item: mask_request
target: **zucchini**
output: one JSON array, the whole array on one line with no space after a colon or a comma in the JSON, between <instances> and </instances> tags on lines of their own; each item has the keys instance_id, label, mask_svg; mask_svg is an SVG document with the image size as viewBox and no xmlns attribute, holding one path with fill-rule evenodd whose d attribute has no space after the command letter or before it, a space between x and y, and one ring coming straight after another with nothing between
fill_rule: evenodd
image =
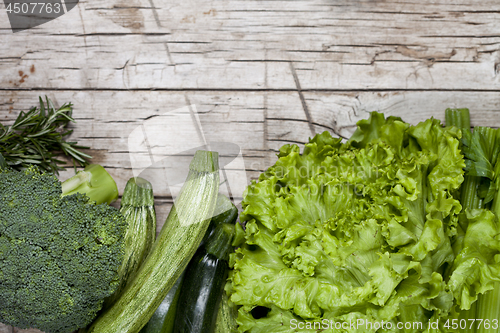
<instances>
[{"instance_id":1,"label":"zucchini","mask_svg":"<svg viewBox=\"0 0 500 333\"><path fill-rule=\"evenodd\" d=\"M200 245L203 246L215 230L216 226L222 223L229 223L233 224L236 220L238 214L238 210L230 200L224 195L219 193L218 196L216 206L214 210L213 217L211 221L207 231Z\"/></svg>"},{"instance_id":2,"label":"zucchini","mask_svg":"<svg viewBox=\"0 0 500 333\"><path fill-rule=\"evenodd\" d=\"M137 333L145 326L174 284L186 267L196 251L207 229L215 207L219 185L218 152L197 151L190 165L187 178L150 253L139 269L136 276L131 283L123 292L113 306L101 314L89 328L88 333Z\"/></svg>"},{"instance_id":3,"label":"zucchini","mask_svg":"<svg viewBox=\"0 0 500 333\"><path fill-rule=\"evenodd\" d=\"M230 302L227 292L230 283L226 283L223 293L220 306L219 307L216 322L215 333L238 333L238 325L236 320L238 313L237 309L234 303ZM244 239L244 235L245 233L240 223L235 223L235 233L232 244L233 247L237 247L240 246Z\"/></svg>"},{"instance_id":4,"label":"zucchini","mask_svg":"<svg viewBox=\"0 0 500 333\"><path fill-rule=\"evenodd\" d=\"M231 241L234 234L234 225L227 223L223 223L216 226L214 233L210 236L205 245L200 247L189 264L186 271L179 298L178 309L182 309L182 311L177 311L174 323L173 333L210 333L214 332L218 306L219 306L228 271L228 261L229 253L232 248Z\"/></svg>"},{"instance_id":5,"label":"zucchini","mask_svg":"<svg viewBox=\"0 0 500 333\"><path fill-rule=\"evenodd\" d=\"M236 322L237 312L236 306L231 302L230 302L227 294L224 290L218 311L216 323L215 328L215 333L238 333L238 326Z\"/></svg>"},{"instance_id":6,"label":"zucchini","mask_svg":"<svg viewBox=\"0 0 500 333\"><path fill-rule=\"evenodd\" d=\"M172 332L176 309L175 308L180 290L178 287L183 276L182 274L174 286L169 292L162 303L155 312L149 322L141 331L141 333L170 333ZM203 246L215 230L214 226L224 223L234 223L238 213L237 209L225 195L219 194L217 200L212 219L200 247Z\"/></svg>"},{"instance_id":7,"label":"zucchini","mask_svg":"<svg viewBox=\"0 0 500 333\"><path fill-rule=\"evenodd\" d=\"M156 237L156 216L155 212L153 191L151 183L142 178L138 177L129 179L127 183L122 197L120 211L128 223L128 226L124 236L125 252L124 259L118 271L118 275L120 279L120 284L116 292L105 300L103 308L109 308L118 298L128 282L131 282L135 276L140 265L151 249Z\"/></svg>"},{"instance_id":8,"label":"zucchini","mask_svg":"<svg viewBox=\"0 0 500 333\"><path fill-rule=\"evenodd\" d=\"M147 324L141 329L140 333L171 333L177 304L178 302L180 292L183 278L184 274L182 274L177 280L174 285L170 290L165 298L155 312Z\"/></svg>"}]
</instances>

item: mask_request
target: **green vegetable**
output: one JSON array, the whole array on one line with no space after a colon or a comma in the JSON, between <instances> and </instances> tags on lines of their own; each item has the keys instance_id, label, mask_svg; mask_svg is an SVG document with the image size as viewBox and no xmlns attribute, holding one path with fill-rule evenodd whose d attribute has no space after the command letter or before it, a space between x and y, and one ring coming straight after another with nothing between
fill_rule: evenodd
<instances>
[{"instance_id":1,"label":"green vegetable","mask_svg":"<svg viewBox=\"0 0 500 333\"><path fill-rule=\"evenodd\" d=\"M215 152L197 151L191 163L187 179L150 253L141 266L135 278L120 296L113 306L97 318L87 332L100 333L137 333L148 321L186 267L199 245L207 229L215 207L219 185L218 154Z\"/></svg>"},{"instance_id":2,"label":"green vegetable","mask_svg":"<svg viewBox=\"0 0 500 333\"><path fill-rule=\"evenodd\" d=\"M490 228L491 234L483 242L494 242L497 249L500 239L497 230L498 220L500 216L500 130L484 127L475 127L473 132L470 131L469 109L448 109L446 112L447 124L461 127L463 131L463 150L466 160L466 177L461 189L462 204L464 209L461 226L464 233L470 233L475 231L478 218L487 221L492 227ZM462 312L460 318L468 321L474 319L484 320L485 323L493 323L500 318L500 283L492 279L479 277L480 280L477 287L485 294L480 294L476 303L471 304L471 309ZM482 246L482 242L463 245L471 248L469 259L469 269L464 273L469 275L469 279L478 279L477 275L491 275L491 271L481 269L480 267L491 261L495 261L495 253L485 253L477 250ZM475 323L462 331L469 333L500 332L500 327L490 326ZM500 265L497 264L495 268L494 274L498 275L500 271Z\"/></svg>"},{"instance_id":3,"label":"green vegetable","mask_svg":"<svg viewBox=\"0 0 500 333\"><path fill-rule=\"evenodd\" d=\"M156 215L154 205L154 200L153 191L151 183L141 177L132 178L128 181L122 196L120 212L126 219L128 226L124 236L125 250L125 255L121 266L118 271L121 282L116 292L110 297L105 300L104 308L109 308L116 300L124 289L134 278L141 264L150 251L155 240L156 234Z\"/></svg>"},{"instance_id":4,"label":"green vegetable","mask_svg":"<svg viewBox=\"0 0 500 333\"><path fill-rule=\"evenodd\" d=\"M202 243L187 267L179 298L179 307L183 311L177 311L173 326L173 333L189 332L193 333L200 332L207 333L214 332L219 305L227 276L228 266L228 256L231 249L231 241L234 235L234 224L237 218L237 209L226 196L219 194L215 211L208 230Z\"/></svg>"},{"instance_id":5,"label":"green vegetable","mask_svg":"<svg viewBox=\"0 0 500 333\"><path fill-rule=\"evenodd\" d=\"M231 267L228 288L230 299L238 308L239 332L291 332L304 325L300 332L317 332L318 323L330 322L343 324L352 321L370 323L390 322L394 329L399 321L422 323L422 328L439 319L439 327L432 332L452 332L445 326L448 319L457 319L459 309L466 309L500 277L500 246L496 235L500 234L498 223L489 214L469 212L467 232L461 231L461 208L459 190L464 180L465 163L461 149L461 131L456 127L443 127L437 119L429 119L415 126L410 125L395 117L384 118L382 114L372 112L369 119L358 122L358 128L348 142L333 138L327 132L317 135L306 144L302 155L297 145L285 145L280 150L278 161L247 188L243 201L243 212L239 218L245 223L244 237L240 237L239 247L231 257ZM362 324L348 332L376 332ZM335 332L331 326L324 332Z\"/></svg>"},{"instance_id":6,"label":"green vegetable","mask_svg":"<svg viewBox=\"0 0 500 333\"><path fill-rule=\"evenodd\" d=\"M229 300L227 293L224 290L217 315L216 323L214 333L236 333L238 332L236 320L237 314L236 307Z\"/></svg>"},{"instance_id":7,"label":"green vegetable","mask_svg":"<svg viewBox=\"0 0 500 333\"><path fill-rule=\"evenodd\" d=\"M174 303L177 304L177 300L181 289L176 287L180 282L182 275L177 281L173 288L169 292L148 323L141 331L141 333L172 333L174 322L176 312ZM213 215L208 229L199 247L203 247L209 239L213 238L213 234L217 226L226 223L234 224L238 213L237 209L225 195L219 194L217 200ZM188 266L192 264L193 258Z\"/></svg>"},{"instance_id":8,"label":"green vegetable","mask_svg":"<svg viewBox=\"0 0 500 333\"><path fill-rule=\"evenodd\" d=\"M234 225L238 215L238 211L237 209L227 196L219 193L217 199L217 200L212 219L201 243L200 242L200 246L203 246L206 241L212 236L216 228L220 225L229 223Z\"/></svg>"},{"instance_id":9,"label":"green vegetable","mask_svg":"<svg viewBox=\"0 0 500 333\"><path fill-rule=\"evenodd\" d=\"M463 211L472 209L479 208L483 205L483 201L477 194L476 188L479 187L480 177L468 175L465 175L461 188L460 200L462 205ZM468 109L446 109L445 114L446 124L449 126L456 126L462 130L462 136L469 137L471 132L470 129L470 117ZM476 314L477 301L471 304L470 309L461 311L459 319L469 323L474 323L477 317ZM467 218L463 218L458 220L462 222L458 230L460 235L457 239L456 244L460 243L467 228ZM474 333L475 329L474 325L468 325L463 330L464 333ZM463 244L459 244L460 248Z\"/></svg>"},{"instance_id":10,"label":"green vegetable","mask_svg":"<svg viewBox=\"0 0 500 333\"><path fill-rule=\"evenodd\" d=\"M75 175L62 183L62 189L63 195L71 195L77 193L81 193L85 194L98 204L114 202L118 197L118 187L113 179L102 166L95 164L87 165L84 170L80 171Z\"/></svg>"},{"instance_id":11,"label":"green vegetable","mask_svg":"<svg viewBox=\"0 0 500 333\"><path fill-rule=\"evenodd\" d=\"M0 173L0 256L0 322L21 328L35 327L47 333L68 333L85 326L93 320L102 306L104 298L110 296L118 286L118 270L123 258L123 236L127 225L125 219L118 210L107 205L97 205L93 203L95 194L100 197L102 193L90 192L90 198L80 193L63 197L62 185L53 174L43 173L34 165L20 172L9 168L1 168ZM100 188L99 192L114 192L114 186Z\"/></svg>"},{"instance_id":12,"label":"green vegetable","mask_svg":"<svg viewBox=\"0 0 500 333\"><path fill-rule=\"evenodd\" d=\"M184 272L177 280L153 315L146 325L141 329L140 333L170 333L172 332L176 309L178 301L181 288L182 282L184 276Z\"/></svg>"},{"instance_id":13,"label":"green vegetable","mask_svg":"<svg viewBox=\"0 0 500 333\"><path fill-rule=\"evenodd\" d=\"M228 257L231 246L231 241L234 234L234 225L227 223L217 225L215 230L204 245L199 248L187 267L179 298L178 308L174 322L173 333L214 333L218 310L227 275L228 267Z\"/></svg>"},{"instance_id":14,"label":"green vegetable","mask_svg":"<svg viewBox=\"0 0 500 333\"><path fill-rule=\"evenodd\" d=\"M67 129L69 122L76 122L72 117L73 108L71 103L66 103L58 109L55 108L50 99L46 98L45 104L41 97L39 97L39 107L33 107L27 112L21 112L15 121L11 126L5 126L0 123L0 152L4 157L8 165L17 170L21 170L27 168L33 164L38 165L41 169L47 171L56 172L65 169L59 165L64 165L65 162L57 158L58 153L63 153L72 159L74 164L78 164L82 166L88 165L86 159L90 159L90 156L80 151L80 149L88 149L89 147L80 146L75 142L69 142L64 139L74 131Z\"/></svg>"}]
</instances>

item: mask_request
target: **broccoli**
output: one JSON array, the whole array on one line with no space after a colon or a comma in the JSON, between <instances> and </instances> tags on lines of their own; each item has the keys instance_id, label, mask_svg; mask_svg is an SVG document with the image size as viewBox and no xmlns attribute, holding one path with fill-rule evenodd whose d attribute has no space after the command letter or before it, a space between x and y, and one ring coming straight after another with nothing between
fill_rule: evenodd
<instances>
[{"instance_id":1,"label":"broccoli","mask_svg":"<svg viewBox=\"0 0 500 333\"><path fill-rule=\"evenodd\" d=\"M62 183L62 195L65 196L77 193L82 193L86 195L98 204L106 202L108 204L114 201L118 198L118 190L115 182L112 177L108 174L102 166L95 164L91 164L82 171L79 172L74 176Z\"/></svg>"},{"instance_id":2,"label":"broccoli","mask_svg":"<svg viewBox=\"0 0 500 333\"><path fill-rule=\"evenodd\" d=\"M32 166L22 171L17 171L7 168L0 157L0 322L21 328L33 327L49 333L67 333L88 325L96 316L106 298L114 293L119 284L117 271L123 259L124 248L123 237L127 224L125 219L116 208L98 202L108 202L117 197L116 183L103 181L104 174L110 177L102 167L92 166L83 174L75 176L62 185L53 174L41 172L38 167Z\"/></svg>"}]
</instances>

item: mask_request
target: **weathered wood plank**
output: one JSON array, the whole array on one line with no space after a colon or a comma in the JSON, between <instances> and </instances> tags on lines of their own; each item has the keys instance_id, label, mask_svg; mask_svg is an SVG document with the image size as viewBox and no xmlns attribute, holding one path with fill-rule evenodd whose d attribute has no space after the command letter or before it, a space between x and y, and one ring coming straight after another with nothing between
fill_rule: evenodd
<instances>
[{"instance_id":1,"label":"weathered wood plank","mask_svg":"<svg viewBox=\"0 0 500 333\"><path fill-rule=\"evenodd\" d=\"M10 327L12 326L3 325L5 324L0 323L0 333L43 333L39 330L35 329L24 329L26 330Z\"/></svg>"},{"instance_id":2,"label":"weathered wood plank","mask_svg":"<svg viewBox=\"0 0 500 333\"><path fill-rule=\"evenodd\" d=\"M415 89L454 90L499 90L500 50L500 5L494 1L478 3L467 1L456 2L352 1L243 1L231 0L199 2L191 0L167 2L142 0L124 2L120 0L83 2L73 10L58 19L29 31L13 34L7 28L7 20L2 20L0 32L4 47L0 49L0 89L38 88L59 89L296 89L288 62L294 62L298 78L304 90Z\"/></svg>"},{"instance_id":3,"label":"weathered wood plank","mask_svg":"<svg viewBox=\"0 0 500 333\"><path fill-rule=\"evenodd\" d=\"M149 118L177 110L191 104L196 107L200 120L201 127L208 142L221 142L228 141L241 147L243 153L251 159L264 159L268 153L262 149L264 140L263 135L264 118L263 113L263 96L255 93L220 93L136 92L87 92L59 91L55 92L3 91L0 95L0 99L4 101L1 105L0 118L4 124L10 124L21 110L26 110L37 103L38 95L48 95L57 106L70 101L74 104L74 116L78 123L74 130L73 136L79 143L92 147L97 159L106 166L115 168L130 169L131 167L128 157L128 138L132 131ZM170 131L183 131L175 128L175 123L165 125L165 138L178 139L169 135ZM174 145L184 145L182 137ZM132 173L128 172L124 178L130 177Z\"/></svg>"},{"instance_id":4,"label":"weathered wood plank","mask_svg":"<svg viewBox=\"0 0 500 333\"><path fill-rule=\"evenodd\" d=\"M127 179L132 176L130 160L128 154L128 138L131 132L147 118L184 107L190 103L196 107L202 128L208 141L219 142L227 141L241 146L249 179L254 178L274 162L274 152L285 143L303 143L315 133L327 130L338 136L349 137L355 128L356 121L367 117L369 111L379 111L389 115L396 115L411 123L416 123L432 116L443 120L446 107L467 107L471 109L473 125L500 126L500 100L495 92L465 92L405 91L383 92L303 92L304 101L309 111L314 132L312 132L297 92L235 92L221 91L202 92L86 91L0 91L0 117L2 123L9 124L21 110L26 110L35 103L39 94L46 94L58 105L71 100L74 104L74 115L78 122L74 129L73 138L82 144L90 146L96 162L108 167L119 182L119 187L123 188ZM167 192L160 189L157 195L168 196ZM182 145L184 141L180 140L174 144ZM62 177L71 175L69 170ZM174 130L166 126L165 131Z\"/></svg>"},{"instance_id":5,"label":"weathered wood plank","mask_svg":"<svg viewBox=\"0 0 500 333\"><path fill-rule=\"evenodd\" d=\"M12 333L12 327L10 326L5 325L1 323L0 324L0 333Z\"/></svg>"},{"instance_id":6,"label":"weathered wood plank","mask_svg":"<svg viewBox=\"0 0 500 333\"><path fill-rule=\"evenodd\" d=\"M369 111L377 110L415 123L431 116L442 119L446 107L470 107L473 125L500 126L500 33L500 2L493 0L478 2L467 0L410 1L300 0L296 1L254 0L165 1L155 0L84 0L72 11L58 19L28 31L12 34L4 11L0 11L0 122L10 123L17 114L35 103L38 95L48 94L58 106L67 101L73 101L78 122L72 138L91 147L95 162L106 165L122 190L132 173L127 137L147 118L191 104L195 105L208 140L233 142L241 147L244 158L245 184L275 162L279 147L288 143L303 146L308 137L325 130L347 138L354 131L356 121L367 117ZM155 189L159 231L173 202L167 187ZM0 333L31 332L13 329L0 324ZM60 174L62 179L69 177L73 172L68 170Z\"/></svg>"}]
</instances>

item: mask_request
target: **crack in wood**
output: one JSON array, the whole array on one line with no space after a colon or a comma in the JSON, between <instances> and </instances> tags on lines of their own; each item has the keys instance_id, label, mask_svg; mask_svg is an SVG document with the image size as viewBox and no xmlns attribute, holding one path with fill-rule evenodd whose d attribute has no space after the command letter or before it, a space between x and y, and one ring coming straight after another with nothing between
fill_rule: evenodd
<instances>
[{"instance_id":1,"label":"crack in wood","mask_svg":"<svg viewBox=\"0 0 500 333\"><path fill-rule=\"evenodd\" d=\"M53 91L89 91L112 92L119 92L123 91L132 92L156 91L169 92L271 92L297 92L297 89L289 88L208 88L111 88L107 87L93 88L84 87L80 88L74 88L36 87L24 88L20 87L12 88L6 88L0 87L0 91L10 91L14 92L19 91L44 91L48 92ZM347 88L311 88L301 89L301 92L333 93L337 92L341 93L374 92L500 92L500 87L491 89L477 88L430 88L426 89L422 88Z\"/></svg>"},{"instance_id":2,"label":"crack in wood","mask_svg":"<svg viewBox=\"0 0 500 333\"><path fill-rule=\"evenodd\" d=\"M48 34L51 36L65 36L76 37L97 36L103 37L122 36L164 36L171 35L171 33L167 32L115 32L103 33L97 32L94 32L90 33L62 33L55 35L57 34ZM66 52L63 50L59 50L56 52ZM70 53L74 53L72 52L67 52Z\"/></svg>"},{"instance_id":3,"label":"crack in wood","mask_svg":"<svg viewBox=\"0 0 500 333\"><path fill-rule=\"evenodd\" d=\"M118 6L114 5L112 8L98 7L91 7L93 8L86 7L86 11L95 10L111 11L115 10L124 9L136 9L141 10L154 9L154 7L152 4L150 7L138 6Z\"/></svg>"},{"instance_id":4,"label":"crack in wood","mask_svg":"<svg viewBox=\"0 0 500 333\"><path fill-rule=\"evenodd\" d=\"M302 107L309 125L310 130L313 137L316 134L315 131L309 111L301 88L299 79L296 72L293 62L289 62L290 69L292 73L298 94L301 101Z\"/></svg>"},{"instance_id":5,"label":"crack in wood","mask_svg":"<svg viewBox=\"0 0 500 333\"><path fill-rule=\"evenodd\" d=\"M269 139L269 141L274 142L280 142L291 143L303 145L307 142L305 141L293 140L285 139L271 138L273 139Z\"/></svg>"},{"instance_id":6,"label":"crack in wood","mask_svg":"<svg viewBox=\"0 0 500 333\"><path fill-rule=\"evenodd\" d=\"M164 42L164 46L166 50L168 59L170 64L170 65L174 65L175 67L176 63L174 63L169 47L168 42Z\"/></svg>"},{"instance_id":7,"label":"crack in wood","mask_svg":"<svg viewBox=\"0 0 500 333\"><path fill-rule=\"evenodd\" d=\"M159 18L158 13L155 6L153 2L153 0L149 0L155 21L158 27L160 27L162 26Z\"/></svg>"}]
</instances>

